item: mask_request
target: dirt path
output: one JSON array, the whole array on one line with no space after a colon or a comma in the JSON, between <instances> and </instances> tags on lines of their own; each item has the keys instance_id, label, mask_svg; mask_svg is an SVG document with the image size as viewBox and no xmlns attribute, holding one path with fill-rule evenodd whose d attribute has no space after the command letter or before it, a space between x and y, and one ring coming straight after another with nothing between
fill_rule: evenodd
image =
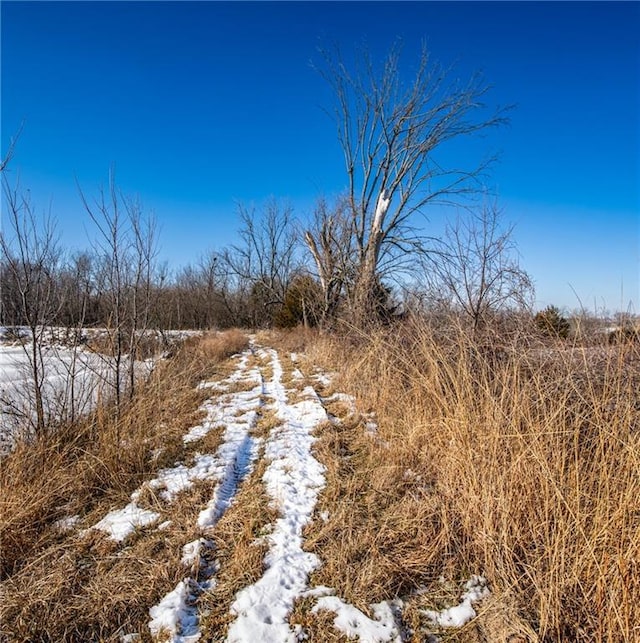
<instances>
[{"instance_id":1,"label":"dirt path","mask_svg":"<svg viewBox=\"0 0 640 643\"><path fill-rule=\"evenodd\" d=\"M212 559L215 555L214 534L216 526L233 503L240 488L254 468L257 459L265 463L261 483L278 515L277 520L269 527L268 550L264 558L264 573L257 581L238 592L228 612L235 617L229 626L228 641L293 640L294 636L287 621L295 600L307 589L308 574L320 563L315 556L303 550L302 530L311 518L318 494L324 484L323 466L312 456L313 432L318 425L327 420L326 412L312 387L286 391L283 381L283 368L277 351L253 345L241 356L236 369L226 381L202 384L223 393L218 400L205 403L209 415L203 424L190 430L185 437L185 441L194 442L204 437L209 429L222 423L226 426L218 448L213 454L199 454L197 464L189 469L181 465L172 470L163 471L150 485L166 494L186 485L196 477L213 479L215 486L211 499L199 513L197 525L203 535L199 539L185 544L182 560L190 573L150 611L149 629L154 636L176 641L191 641L200 638L199 603L203 593L215 586L220 563ZM256 435L258 419L271 411L277 421L265 438ZM289 401L291 397L300 397L294 404Z\"/></svg>"}]
</instances>

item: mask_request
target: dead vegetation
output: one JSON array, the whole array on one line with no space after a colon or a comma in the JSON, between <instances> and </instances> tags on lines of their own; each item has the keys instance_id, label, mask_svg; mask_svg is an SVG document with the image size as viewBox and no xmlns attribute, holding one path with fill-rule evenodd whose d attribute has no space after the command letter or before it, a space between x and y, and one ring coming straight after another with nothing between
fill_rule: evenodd
<instances>
[{"instance_id":1,"label":"dead vegetation","mask_svg":"<svg viewBox=\"0 0 640 643\"><path fill-rule=\"evenodd\" d=\"M640 401L638 391L640 355L632 345L603 351L583 347L532 349L520 338L495 350L458 329L443 333L420 322L407 322L404 326L349 340L326 335L308 347L309 360L339 374L334 388L355 394L359 410L374 411L379 427L375 435L366 434L365 418L350 417L325 429L317 449L327 469L327 487L318 506L329 514L326 522L317 519L309 530L307 543L325 563L312 581L330 586L361 609L384 598L406 597L405 614L418 642L429 629L418 608L441 608L442 581L456 583L478 573L487 577L493 593L473 623L443 640L504 641L517 636L530 641L635 641L640 637L640 566L640 478ZM455 592L449 591L449 605L455 604Z\"/></svg>"},{"instance_id":2,"label":"dead vegetation","mask_svg":"<svg viewBox=\"0 0 640 643\"><path fill-rule=\"evenodd\" d=\"M333 587L335 594L371 615L370 605L393 598L403 599L402 623L407 640L418 643L437 630L423 611L456 605L464 582L476 573L486 577L492 594L476 606L478 617L460 629L438 631L441 640L468 643L600 642L637 641L640 637L640 398L640 355L635 344L593 348L550 343L539 345L526 336L478 341L459 327L431 328L423 321L408 320L390 329L354 336L297 331L259 336L259 341L279 349L288 388L313 384L330 418L317 429L313 455L325 466L326 484L305 534L305 547L322 561L308 585ZM137 631L148 640L148 610L185 575L179 560L182 544L197 537L195 514L211 494L211 483L195 484L171 505L170 524L161 532L142 528L120 546L95 532L83 537L56 526L56 520L79 513L82 527L92 524L114 505L127 503L130 493L159 468L191 457L193 447L184 447L180 436L198 421L197 406L216 390L196 390L201 378L228 375L233 367L222 360L248 346L245 334L235 332L189 341L172 359L159 365L149 383L120 416L122 445L114 447L115 418L104 408L80 426L35 445L21 445L2 465L2 635L8 640L118 640L119 635ZM261 482L267 462L261 456L227 511L209 534L219 566L214 587L199 598L203 641L224 640L232 615L228 612L237 592L262 576L269 528L276 516ZM290 623L302 625L310 641L346 641L333 626L332 613L312 613L314 598L297 601ZM264 440L281 420L265 406L251 434ZM140 502L170 518L162 499L150 491ZM253 358L266 378L269 361L258 352ZM220 440L220 430L205 436L208 451ZM315 376L317 366L336 375L331 382ZM303 380L292 377L293 367L301 369Z\"/></svg>"},{"instance_id":3,"label":"dead vegetation","mask_svg":"<svg viewBox=\"0 0 640 643\"><path fill-rule=\"evenodd\" d=\"M188 429L200 421L202 413L197 409L208 394L196 385L219 370L224 359L248 346L247 336L238 330L186 341L171 359L158 362L148 382L141 386L134 399L116 414L115 409L105 405L73 426L63 426L34 443L19 443L11 454L4 458L0 470L0 532L2 536L2 609L0 631L2 638L11 641L59 641L116 640L120 634L145 629L149 607L174 586L181 572L180 551L195 522L195 495L211 494L204 484L187 491L171 508L172 525L161 531L139 530L119 546L97 531L83 536L80 531L64 529L58 521L76 515L80 527L92 525L114 507L128 503L130 494L156 471L190 455L181 438ZM143 494L141 504L163 513L163 504L155 494Z\"/></svg>"}]
</instances>

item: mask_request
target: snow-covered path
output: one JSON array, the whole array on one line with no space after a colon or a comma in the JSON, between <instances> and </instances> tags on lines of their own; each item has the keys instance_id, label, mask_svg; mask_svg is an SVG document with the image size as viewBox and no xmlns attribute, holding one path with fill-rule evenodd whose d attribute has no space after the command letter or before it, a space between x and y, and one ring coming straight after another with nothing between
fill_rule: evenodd
<instances>
[{"instance_id":1,"label":"snow-covered path","mask_svg":"<svg viewBox=\"0 0 640 643\"><path fill-rule=\"evenodd\" d=\"M182 562L192 573L184 579L156 605L150 609L149 631L163 640L187 643L200 639L198 600L201 594L214 586L217 564L209 559L213 549L213 542L206 537L231 505L241 483L251 471L262 440L251 435L261 407L264 384L260 371L256 368L248 369L247 364L253 348L242 355L236 371L223 383L215 386L219 391L242 382L254 385L250 390L226 394L216 404L209 400L203 406L208 415L201 425L191 428L184 438L185 444L204 438L208 431L217 426L226 427L216 454L198 455L194 467L187 469L182 465L163 471L157 479L150 482L151 486L164 487L171 495L191 484L194 479L212 479L217 483L208 504L199 513L197 525L204 537L184 545Z\"/></svg>"},{"instance_id":2,"label":"snow-covered path","mask_svg":"<svg viewBox=\"0 0 640 643\"><path fill-rule=\"evenodd\" d=\"M302 596L307 587L308 576L320 563L316 556L303 550L302 530L311 519L319 493L325 482L323 466L313 457L311 449L315 439L312 434L315 428L328 417L313 388L308 387L303 390L303 400L294 404L288 403L286 391L282 383L282 366L275 350L269 352L274 379L265 386L265 390L282 424L274 429L266 443L264 457L270 462L262 478L267 492L280 513L269 537L269 550L264 560L266 569L259 580L238 593L230 611L238 617L230 626L227 640L231 643L249 641L297 641L297 634L289 627L288 618L296 599Z\"/></svg>"},{"instance_id":3,"label":"snow-covered path","mask_svg":"<svg viewBox=\"0 0 640 643\"><path fill-rule=\"evenodd\" d=\"M342 421L327 412L325 405L338 400L355 412L355 399L337 392L323 398L320 393L329 384L325 375L306 378L295 366L295 355L284 357L273 348L259 347L253 339L250 348L235 358L235 369L226 379L202 382L199 388L212 394L201 406L205 418L182 436L189 458L159 471L131 495L130 501L124 508L113 510L87 530L104 530L111 540L125 547L135 538L166 528L172 523L172 508L188 490L200 483L209 495L195 495L200 506L192 504L187 523L182 523L176 535L185 532L180 563L172 564L173 578L182 578L149 609L144 635L158 642L189 643L214 639L235 643L295 643L307 637L306 629L292 616L302 603L311 620L320 612L331 614L333 632L367 643L400 643L409 639L401 616L405 606L400 598L369 605L369 615L342 599L331 587L314 586L309 577L324 563L305 546L304 530L316 517L316 505L326 483L324 466L313 453L322 428ZM252 496L261 496L272 512L258 518L260 528L250 531L245 546L260 548L262 560L247 577L242 569L232 573L239 521L257 518L242 500ZM468 589L460 605L442 611L423 612L431 623L443 627L461 624L475 615L471 604L487 595L484 579L478 581L482 591ZM235 530L225 530L221 522L228 514ZM160 498L159 505L145 506L145 497ZM207 620L213 608L221 615L212 623ZM135 640L141 632L124 635L123 640ZM372 431L369 420L363 430ZM236 580L229 586L229 574Z\"/></svg>"},{"instance_id":4,"label":"snow-covered path","mask_svg":"<svg viewBox=\"0 0 640 643\"><path fill-rule=\"evenodd\" d=\"M265 441L262 456L267 464L262 480L266 492L279 516L266 538L270 546L264 560L265 572L257 582L241 590L229 610L235 617L228 630L227 641L295 641L299 638L287 622L295 602L308 588L308 576L320 563L316 556L303 550L302 530L311 518L318 495L324 484L323 466L312 456L313 430L328 417L314 390L308 387L303 390L301 400L291 405L282 381L283 368L276 350L259 349L257 353L271 375L269 380L263 379L258 368L246 369L251 352L243 354L235 372L223 383L203 383L202 387L223 390L230 385L245 382L256 383L250 391L224 395L222 400L206 402L207 418L200 426L192 428L184 437L186 443L204 437L208 428L224 425L226 429L216 454L197 456L195 464L189 468L181 464L163 471L148 484L169 501L195 479L215 479L217 484L210 501L200 513L197 523L204 537L184 545L183 564L198 573L186 577L156 605L150 608L149 631L158 639L184 643L200 640L198 599L206 591L213 588L219 563L210 561L214 543L207 536L233 502L239 487L253 468L263 441L251 434L259 415L266 410L273 410L280 424L274 427Z\"/></svg>"}]
</instances>

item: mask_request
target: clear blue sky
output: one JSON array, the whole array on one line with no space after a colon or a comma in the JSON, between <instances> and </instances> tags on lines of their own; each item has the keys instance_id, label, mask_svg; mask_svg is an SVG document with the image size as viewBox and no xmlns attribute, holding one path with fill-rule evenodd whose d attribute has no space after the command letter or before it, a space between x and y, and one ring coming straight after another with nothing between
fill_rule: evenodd
<instances>
[{"instance_id":1,"label":"clear blue sky","mask_svg":"<svg viewBox=\"0 0 640 643\"><path fill-rule=\"evenodd\" d=\"M318 195L338 193L346 183L333 124L322 110L332 105L330 93L310 61L319 61L317 47L338 42L346 55L363 42L380 59L399 36L404 42L403 60L409 72L424 39L435 58L447 66L454 62L461 79L480 69L493 88L488 100L496 104L516 104L509 127L490 133L482 142L482 151L503 153L493 176L507 218L514 223L523 265L535 279L539 306L553 303L573 309L580 305L573 290L588 308L626 309L630 301L639 313L640 201L640 3L330 2L136 2L2 2L2 150L23 121L24 125L12 167L42 211L50 206L67 246L86 247L85 218L77 194L75 178L90 196L107 180L110 165L115 165L118 184L125 192L137 194L160 222L162 255L177 267L232 241L237 225L235 202L259 203L271 195L290 200L300 217L309 212ZM470 157L480 149L476 141L468 146Z\"/></svg>"}]
</instances>

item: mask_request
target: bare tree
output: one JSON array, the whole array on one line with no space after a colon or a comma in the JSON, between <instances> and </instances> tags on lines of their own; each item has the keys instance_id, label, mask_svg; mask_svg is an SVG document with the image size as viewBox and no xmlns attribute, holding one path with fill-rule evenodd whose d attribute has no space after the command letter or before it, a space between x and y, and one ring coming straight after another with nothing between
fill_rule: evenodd
<instances>
[{"instance_id":1,"label":"bare tree","mask_svg":"<svg viewBox=\"0 0 640 643\"><path fill-rule=\"evenodd\" d=\"M126 374L129 397L133 396L135 389L135 361L150 322L155 264L157 235L153 218L145 215L139 202L122 194L117 188L112 174L110 175L108 191L101 189L97 199L91 204L80 189L80 193L86 211L96 227L98 235L95 245L98 266L96 277L96 285L99 297L105 306L102 314L107 326L107 333L112 370L115 401L118 409L123 397L124 378Z\"/></svg>"},{"instance_id":2,"label":"bare tree","mask_svg":"<svg viewBox=\"0 0 640 643\"><path fill-rule=\"evenodd\" d=\"M136 374L136 361L140 356L140 349L150 328L154 290L153 285L155 273L157 254L157 232L155 220L152 216L146 216L138 199L124 198L125 204L131 231L131 282L129 288L129 303L128 307L129 315L129 361L128 366L129 372L128 383L130 399L134 395Z\"/></svg>"},{"instance_id":3,"label":"bare tree","mask_svg":"<svg viewBox=\"0 0 640 643\"><path fill-rule=\"evenodd\" d=\"M221 257L228 275L235 280L234 289L237 293L244 293L249 309L250 323L255 326L271 324L275 311L284 304L285 296L294 272L298 242L293 220L293 209L289 206L282 207L273 198L260 213L240 205L239 210L242 226L239 233L242 243L233 245L222 253Z\"/></svg>"},{"instance_id":4,"label":"bare tree","mask_svg":"<svg viewBox=\"0 0 640 643\"><path fill-rule=\"evenodd\" d=\"M438 241L427 256L427 274L432 291L440 301L451 304L462 311L471 321L474 331L479 329L489 316L508 307L528 308L533 299L533 285L528 275L518 264L512 234L512 227L502 228L499 209L493 205L465 211L465 216L459 215L453 224L447 225L444 238Z\"/></svg>"},{"instance_id":5,"label":"bare tree","mask_svg":"<svg viewBox=\"0 0 640 643\"><path fill-rule=\"evenodd\" d=\"M107 328L110 356L112 360L113 380L116 407L119 408L122 396L122 376L126 342L125 319L126 315L125 298L128 274L129 239L124 227L121 203L114 179L110 176L108 193L101 187L98 198L91 204L80 189L80 194L84 207L99 232L94 248L98 261L96 283L101 301L106 304L106 309L103 313Z\"/></svg>"},{"instance_id":6,"label":"bare tree","mask_svg":"<svg viewBox=\"0 0 640 643\"><path fill-rule=\"evenodd\" d=\"M47 326L56 319L59 303L56 293L56 273L61 254L56 237L54 225L49 215L39 222L29 197L21 194L18 187L12 189L4 177L2 185L6 216L0 239L0 247L5 274L10 280L14 297L13 306L14 324L27 326L31 340L24 346L28 359L35 411L35 429L37 434L44 433L48 420L45 413L45 403L43 389L45 381L45 365L42 340Z\"/></svg>"},{"instance_id":7,"label":"bare tree","mask_svg":"<svg viewBox=\"0 0 640 643\"><path fill-rule=\"evenodd\" d=\"M472 135L505 122L504 110L497 110L487 116L483 100L489 88L476 75L466 84L449 81L449 73L431 60L424 47L411 84L403 83L399 66L399 46L391 50L379 73L365 51L354 74L349 71L339 55L324 54L323 76L332 88L336 101L334 113L348 180L347 194L352 231L357 252L357 297L362 308L361 315L368 315L372 306L371 299L379 285L379 267L386 262L396 263L421 246L421 241L412 225L413 214L424 213L426 205L437 202L450 202L479 188L479 179L493 159L482 161L475 165L453 166L438 154L450 141Z\"/></svg>"},{"instance_id":8,"label":"bare tree","mask_svg":"<svg viewBox=\"0 0 640 643\"><path fill-rule=\"evenodd\" d=\"M10 139L9 144L6 151L0 160L0 174L5 172L14 155L17 142L22 130L23 124L21 124L16 134Z\"/></svg>"}]
</instances>

